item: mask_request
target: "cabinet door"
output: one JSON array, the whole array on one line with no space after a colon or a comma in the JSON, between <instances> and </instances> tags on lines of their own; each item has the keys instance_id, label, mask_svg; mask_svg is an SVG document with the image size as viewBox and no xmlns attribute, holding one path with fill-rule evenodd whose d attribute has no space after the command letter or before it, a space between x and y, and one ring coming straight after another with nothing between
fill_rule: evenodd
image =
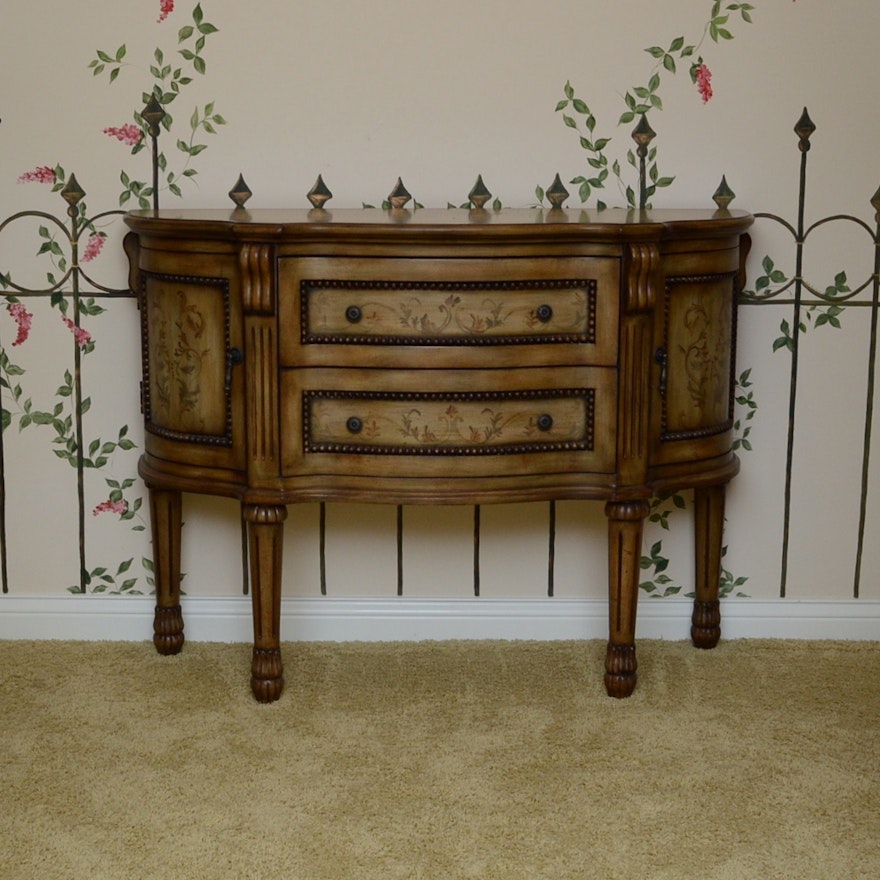
<instances>
[{"instance_id":1,"label":"cabinet door","mask_svg":"<svg viewBox=\"0 0 880 880\"><path fill-rule=\"evenodd\" d=\"M162 458L189 463L235 467L236 399L233 383L238 374L233 368L239 359L238 349L233 345L232 303L229 279L148 272L143 272L142 322L143 338L143 406L149 451Z\"/></svg>"},{"instance_id":2,"label":"cabinet door","mask_svg":"<svg viewBox=\"0 0 880 880\"><path fill-rule=\"evenodd\" d=\"M669 266L665 278L661 318L658 322L655 359L659 375L656 388L658 397L654 425L655 439L652 460L653 464L690 463L722 457L729 454L732 442L736 290L738 266L737 250L704 253L685 271L674 271L679 267Z\"/></svg>"}]
</instances>

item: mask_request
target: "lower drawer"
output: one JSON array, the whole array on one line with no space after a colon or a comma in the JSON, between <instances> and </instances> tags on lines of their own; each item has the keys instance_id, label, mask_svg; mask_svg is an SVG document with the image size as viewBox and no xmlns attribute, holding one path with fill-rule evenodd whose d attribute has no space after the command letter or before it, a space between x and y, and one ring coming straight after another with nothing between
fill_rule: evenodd
<instances>
[{"instance_id":1,"label":"lower drawer","mask_svg":"<svg viewBox=\"0 0 880 880\"><path fill-rule=\"evenodd\" d=\"M531 473L613 472L615 459L616 371L609 367L481 371L289 369L282 372L282 468L285 476L300 474L333 474L386 477L445 477Z\"/></svg>"}]
</instances>

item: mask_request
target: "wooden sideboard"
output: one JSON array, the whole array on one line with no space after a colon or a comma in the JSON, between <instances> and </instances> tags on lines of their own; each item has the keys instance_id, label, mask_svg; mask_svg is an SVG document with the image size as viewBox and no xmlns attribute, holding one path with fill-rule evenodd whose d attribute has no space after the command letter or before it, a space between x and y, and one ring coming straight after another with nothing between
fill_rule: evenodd
<instances>
[{"instance_id":1,"label":"wooden sideboard","mask_svg":"<svg viewBox=\"0 0 880 880\"><path fill-rule=\"evenodd\" d=\"M186 491L239 498L247 525L254 627L251 688L258 701L274 701L283 690L280 626L282 528L290 502L345 500L417 504L470 504L557 499L604 500L609 552L609 633L604 683L610 696L628 697L636 683L635 627L643 526L654 492L694 488L696 564L692 638L697 647L712 648L720 636L719 584L725 485L739 469L732 445L736 293L741 289L751 216L740 211L418 210L230 211L140 211L126 215L131 287L140 299L143 358L142 403L146 432L140 472L149 489L156 580L155 645L162 654L180 652L184 641L180 594L181 496Z\"/></svg>"}]
</instances>

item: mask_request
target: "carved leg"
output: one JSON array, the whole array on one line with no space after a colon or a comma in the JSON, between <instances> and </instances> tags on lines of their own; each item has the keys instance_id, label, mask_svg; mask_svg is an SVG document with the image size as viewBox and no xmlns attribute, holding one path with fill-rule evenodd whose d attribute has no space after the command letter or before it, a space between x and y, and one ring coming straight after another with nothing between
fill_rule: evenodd
<instances>
[{"instance_id":1,"label":"carved leg","mask_svg":"<svg viewBox=\"0 0 880 880\"><path fill-rule=\"evenodd\" d=\"M608 519L609 573L609 613L610 631L605 664L605 686L609 696L621 698L630 696L635 688L637 664L635 648L635 631L643 524L650 508L645 500L609 502L604 510Z\"/></svg>"},{"instance_id":2,"label":"carved leg","mask_svg":"<svg viewBox=\"0 0 880 880\"><path fill-rule=\"evenodd\" d=\"M154 644L159 654L170 655L180 653L184 643L184 626L180 602L181 518L181 492L150 488L149 493L156 589L156 605L154 619Z\"/></svg>"},{"instance_id":3,"label":"carved leg","mask_svg":"<svg viewBox=\"0 0 880 880\"><path fill-rule=\"evenodd\" d=\"M245 505L244 512L248 527L254 633L251 686L256 699L261 702L272 702L280 698L284 683L280 644L280 619L283 523L287 515L286 507L270 505Z\"/></svg>"},{"instance_id":4,"label":"carved leg","mask_svg":"<svg viewBox=\"0 0 880 880\"><path fill-rule=\"evenodd\" d=\"M699 648L710 649L716 646L720 637L720 610L719 593L725 496L725 485L719 485L695 490L695 568L696 582L694 608L692 618L691 636L694 645Z\"/></svg>"}]
</instances>

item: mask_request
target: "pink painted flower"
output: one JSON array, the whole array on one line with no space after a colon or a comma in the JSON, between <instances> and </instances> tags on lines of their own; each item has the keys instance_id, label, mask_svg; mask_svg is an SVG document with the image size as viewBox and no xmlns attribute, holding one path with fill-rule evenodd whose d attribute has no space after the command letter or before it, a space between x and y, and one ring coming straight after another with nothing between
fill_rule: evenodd
<instances>
[{"instance_id":1,"label":"pink painted flower","mask_svg":"<svg viewBox=\"0 0 880 880\"><path fill-rule=\"evenodd\" d=\"M18 328L16 339L12 344L14 346L19 346L27 340L31 327L33 315L19 302L13 302L8 305L8 311L11 317L16 321Z\"/></svg>"},{"instance_id":2,"label":"pink painted flower","mask_svg":"<svg viewBox=\"0 0 880 880\"><path fill-rule=\"evenodd\" d=\"M137 145L143 137L143 132L141 128L131 122L118 127L107 127L103 129L103 133L116 138L127 145L132 147Z\"/></svg>"},{"instance_id":3,"label":"pink painted flower","mask_svg":"<svg viewBox=\"0 0 880 880\"><path fill-rule=\"evenodd\" d=\"M56 175L54 170L48 166L40 166L31 171L29 171L21 175L18 179L18 183L30 182L49 183L54 184L56 181Z\"/></svg>"},{"instance_id":4,"label":"pink painted flower","mask_svg":"<svg viewBox=\"0 0 880 880\"><path fill-rule=\"evenodd\" d=\"M713 90L711 84L712 73L706 64L703 63L696 67L694 74L695 82L703 102L706 103L713 97Z\"/></svg>"},{"instance_id":5,"label":"pink painted flower","mask_svg":"<svg viewBox=\"0 0 880 880\"><path fill-rule=\"evenodd\" d=\"M62 319L65 324L73 334L77 345L83 348L91 342L92 340L90 333L82 327L79 327L69 318L63 315Z\"/></svg>"},{"instance_id":6,"label":"pink painted flower","mask_svg":"<svg viewBox=\"0 0 880 880\"><path fill-rule=\"evenodd\" d=\"M105 235L102 233L95 233L90 236L88 240L84 251L81 258L81 262L90 262L99 256L105 243Z\"/></svg>"},{"instance_id":7,"label":"pink painted flower","mask_svg":"<svg viewBox=\"0 0 880 880\"><path fill-rule=\"evenodd\" d=\"M160 15L157 21L159 23L163 22L174 9L174 0L160 0Z\"/></svg>"},{"instance_id":8,"label":"pink painted flower","mask_svg":"<svg viewBox=\"0 0 880 880\"><path fill-rule=\"evenodd\" d=\"M127 512L128 508L128 503L123 499L116 501L107 500L100 503L92 510L92 515L97 517L100 513L109 512L121 515Z\"/></svg>"}]
</instances>

